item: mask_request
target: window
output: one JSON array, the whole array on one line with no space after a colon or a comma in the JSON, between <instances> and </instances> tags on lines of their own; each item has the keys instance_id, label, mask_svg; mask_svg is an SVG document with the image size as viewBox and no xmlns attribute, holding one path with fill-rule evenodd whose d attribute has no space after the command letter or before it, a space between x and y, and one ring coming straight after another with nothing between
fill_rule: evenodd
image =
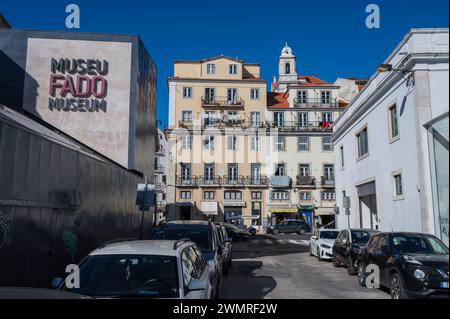
<instances>
[{"instance_id":1,"label":"window","mask_svg":"<svg viewBox=\"0 0 450 319\"><path fill-rule=\"evenodd\" d=\"M192 148L192 141L193 137L190 135L183 135L181 138L181 149L184 150L191 150Z\"/></svg>"},{"instance_id":2,"label":"window","mask_svg":"<svg viewBox=\"0 0 450 319\"><path fill-rule=\"evenodd\" d=\"M214 180L215 168L213 163L209 163L204 165L204 176L205 180L210 181Z\"/></svg>"},{"instance_id":3,"label":"window","mask_svg":"<svg viewBox=\"0 0 450 319\"><path fill-rule=\"evenodd\" d=\"M215 89L213 88L205 88L205 102L208 103L214 103L215 99Z\"/></svg>"},{"instance_id":4,"label":"window","mask_svg":"<svg viewBox=\"0 0 450 319\"><path fill-rule=\"evenodd\" d=\"M228 169L229 181L236 181L238 178L238 171L239 169L238 164L234 164L228 164Z\"/></svg>"},{"instance_id":5,"label":"window","mask_svg":"<svg viewBox=\"0 0 450 319\"><path fill-rule=\"evenodd\" d=\"M333 122L332 113L333 112L322 112L322 121L325 122L331 122L329 123Z\"/></svg>"},{"instance_id":6,"label":"window","mask_svg":"<svg viewBox=\"0 0 450 319\"><path fill-rule=\"evenodd\" d=\"M238 137L235 135L231 136L228 136L228 150L237 150L238 148Z\"/></svg>"},{"instance_id":7,"label":"window","mask_svg":"<svg viewBox=\"0 0 450 319\"><path fill-rule=\"evenodd\" d=\"M192 123L193 118L192 115L192 111L182 111L182 119L181 119L183 123Z\"/></svg>"},{"instance_id":8,"label":"window","mask_svg":"<svg viewBox=\"0 0 450 319\"><path fill-rule=\"evenodd\" d=\"M207 64L207 74L215 74L216 72L216 65L214 64Z\"/></svg>"},{"instance_id":9,"label":"window","mask_svg":"<svg viewBox=\"0 0 450 319\"><path fill-rule=\"evenodd\" d=\"M278 164L277 163L275 170L275 174L273 175L278 176L286 176L286 164L282 163Z\"/></svg>"},{"instance_id":10,"label":"window","mask_svg":"<svg viewBox=\"0 0 450 319\"><path fill-rule=\"evenodd\" d=\"M227 200L241 200L242 198L242 193L239 191L225 191L224 195L224 199Z\"/></svg>"},{"instance_id":11,"label":"window","mask_svg":"<svg viewBox=\"0 0 450 319\"><path fill-rule=\"evenodd\" d=\"M308 113L306 112L299 112L298 115L298 127L306 129L308 126Z\"/></svg>"},{"instance_id":12,"label":"window","mask_svg":"<svg viewBox=\"0 0 450 319\"><path fill-rule=\"evenodd\" d=\"M322 147L323 151L332 151L333 149L332 139L331 136L327 136L322 138Z\"/></svg>"},{"instance_id":13,"label":"window","mask_svg":"<svg viewBox=\"0 0 450 319\"><path fill-rule=\"evenodd\" d=\"M401 172L395 172L391 175L393 176L393 180L394 198L395 200L402 199L403 199L403 185L402 176Z\"/></svg>"},{"instance_id":14,"label":"window","mask_svg":"<svg viewBox=\"0 0 450 319\"><path fill-rule=\"evenodd\" d=\"M333 191L323 191L322 194L322 200L329 201L335 200L335 192Z\"/></svg>"},{"instance_id":15,"label":"window","mask_svg":"<svg viewBox=\"0 0 450 319\"><path fill-rule=\"evenodd\" d=\"M307 201L311 200L311 193L309 192L300 192L299 195L300 200Z\"/></svg>"},{"instance_id":16,"label":"window","mask_svg":"<svg viewBox=\"0 0 450 319\"><path fill-rule=\"evenodd\" d=\"M262 206L260 201L256 201L258 202L253 202L251 203L252 207L251 206L252 218L252 225L255 226L260 226L261 224L262 219L261 212L261 206Z\"/></svg>"},{"instance_id":17,"label":"window","mask_svg":"<svg viewBox=\"0 0 450 319\"><path fill-rule=\"evenodd\" d=\"M285 191L275 191L273 192L272 193L272 197L271 195L272 200L289 200L289 192Z\"/></svg>"},{"instance_id":18,"label":"window","mask_svg":"<svg viewBox=\"0 0 450 319\"><path fill-rule=\"evenodd\" d=\"M276 137L275 146L275 150L278 151L285 151L286 149L285 145L286 143L286 138L283 136L278 136Z\"/></svg>"},{"instance_id":19,"label":"window","mask_svg":"<svg viewBox=\"0 0 450 319\"><path fill-rule=\"evenodd\" d=\"M230 64L229 67L229 74L232 75L236 75L237 73L237 64Z\"/></svg>"},{"instance_id":20,"label":"window","mask_svg":"<svg viewBox=\"0 0 450 319\"><path fill-rule=\"evenodd\" d=\"M214 150L215 144L215 137L213 136L205 136L203 142L205 151L206 150Z\"/></svg>"},{"instance_id":21,"label":"window","mask_svg":"<svg viewBox=\"0 0 450 319\"><path fill-rule=\"evenodd\" d=\"M207 111L202 114L202 122L204 126L207 126L212 127L216 125L219 122L220 114L217 113L213 111Z\"/></svg>"},{"instance_id":22,"label":"window","mask_svg":"<svg viewBox=\"0 0 450 319\"><path fill-rule=\"evenodd\" d=\"M307 102L307 91L297 91L297 103L300 104L306 104Z\"/></svg>"},{"instance_id":23,"label":"window","mask_svg":"<svg viewBox=\"0 0 450 319\"><path fill-rule=\"evenodd\" d=\"M324 104L330 104L331 100L331 92L329 91L321 91L321 103Z\"/></svg>"},{"instance_id":24,"label":"window","mask_svg":"<svg viewBox=\"0 0 450 319\"><path fill-rule=\"evenodd\" d=\"M257 163L252 163L251 166L251 182L254 184L259 184L261 180L261 164Z\"/></svg>"},{"instance_id":25,"label":"window","mask_svg":"<svg viewBox=\"0 0 450 319\"><path fill-rule=\"evenodd\" d=\"M283 127L284 125L284 112L274 112L274 123L275 127Z\"/></svg>"},{"instance_id":26,"label":"window","mask_svg":"<svg viewBox=\"0 0 450 319\"><path fill-rule=\"evenodd\" d=\"M366 127L364 128L356 134L358 146L358 158L360 159L364 157L369 154L368 139L368 128Z\"/></svg>"},{"instance_id":27,"label":"window","mask_svg":"<svg viewBox=\"0 0 450 319\"><path fill-rule=\"evenodd\" d=\"M285 66L285 74L290 74L291 72L291 68L290 63L286 63Z\"/></svg>"},{"instance_id":28,"label":"window","mask_svg":"<svg viewBox=\"0 0 450 319\"><path fill-rule=\"evenodd\" d=\"M181 191L180 195L181 199L185 200L189 200L193 197L191 197L191 192L189 191Z\"/></svg>"},{"instance_id":29,"label":"window","mask_svg":"<svg viewBox=\"0 0 450 319\"><path fill-rule=\"evenodd\" d=\"M262 198L262 192L252 192L251 195L252 200L261 200Z\"/></svg>"},{"instance_id":30,"label":"window","mask_svg":"<svg viewBox=\"0 0 450 319\"><path fill-rule=\"evenodd\" d=\"M237 89L235 88L229 88L227 91L227 101L231 103L235 103L237 100Z\"/></svg>"},{"instance_id":31,"label":"window","mask_svg":"<svg viewBox=\"0 0 450 319\"><path fill-rule=\"evenodd\" d=\"M308 176L310 176L310 164L299 164L299 175L303 177Z\"/></svg>"},{"instance_id":32,"label":"window","mask_svg":"<svg viewBox=\"0 0 450 319\"><path fill-rule=\"evenodd\" d=\"M240 119L239 113L235 111L228 111L227 114L227 119L230 124L237 124Z\"/></svg>"},{"instance_id":33,"label":"window","mask_svg":"<svg viewBox=\"0 0 450 319\"><path fill-rule=\"evenodd\" d=\"M261 140L259 136L251 136L250 145L250 149L253 151L260 151L261 149Z\"/></svg>"},{"instance_id":34,"label":"window","mask_svg":"<svg viewBox=\"0 0 450 319\"><path fill-rule=\"evenodd\" d=\"M259 99L259 89L251 89L251 98L252 100L256 100Z\"/></svg>"},{"instance_id":35,"label":"window","mask_svg":"<svg viewBox=\"0 0 450 319\"><path fill-rule=\"evenodd\" d=\"M214 200L215 198L215 192L213 191L207 191L203 192L203 199L206 200Z\"/></svg>"},{"instance_id":36,"label":"window","mask_svg":"<svg viewBox=\"0 0 450 319\"><path fill-rule=\"evenodd\" d=\"M344 150L344 146L342 145L340 148L340 152L341 164L341 168L344 168L345 166Z\"/></svg>"},{"instance_id":37,"label":"window","mask_svg":"<svg viewBox=\"0 0 450 319\"><path fill-rule=\"evenodd\" d=\"M390 134L389 136L391 141L395 140L399 137L399 133L398 118L397 107L395 103L394 105L389 108L389 126Z\"/></svg>"},{"instance_id":38,"label":"window","mask_svg":"<svg viewBox=\"0 0 450 319\"><path fill-rule=\"evenodd\" d=\"M182 163L180 164L181 168L182 180L185 181L190 181L191 179L191 164L187 163Z\"/></svg>"},{"instance_id":39,"label":"window","mask_svg":"<svg viewBox=\"0 0 450 319\"><path fill-rule=\"evenodd\" d=\"M309 141L309 137L307 136L299 136L298 139L298 150L301 151L309 151L309 146L310 142Z\"/></svg>"},{"instance_id":40,"label":"window","mask_svg":"<svg viewBox=\"0 0 450 319\"><path fill-rule=\"evenodd\" d=\"M260 112L250 112L250 121L251 127L259 127L261 123L260 120Z\"/></svg>"},{"instance_id":41,"label":"window","mask_svg":"<svg viewBox=\"0 0 450 319\"><path fill-rule=\"evenodd\" d=\"M324 177L326 181L334 181L334 165L332 164L324 164Z\"/></svg>"},{"instance_id":42,"label":"window","mask_svg":"<svg viewBox=\"0 0 450 319\"><path fill-rule=\"evenodd\" d=\"M184 87L183 90L183 98L192 98L192 88L190 87Z\"/></svg>"}]
</instances>

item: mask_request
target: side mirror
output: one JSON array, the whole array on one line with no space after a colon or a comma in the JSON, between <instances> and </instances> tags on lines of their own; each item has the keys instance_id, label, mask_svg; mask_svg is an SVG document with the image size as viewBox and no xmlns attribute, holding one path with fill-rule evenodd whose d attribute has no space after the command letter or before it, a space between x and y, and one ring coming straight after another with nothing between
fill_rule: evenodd
<instances>
[{"instance_id":1,"label":"side mirror","mask_svg":"<svg viewBox=\"0 0 450 319\"><path fill-rule=\"evenodd\" d=\"M206 280L192 279L191 280L187 288L188 291L201 291L206 290L208 286L208 282Z\"/></svg>"},{"instance_id":2,"label":"side mirror","mask_svg":"<svg viewBox=\"0 0 450 319\"><path fill-rule=\"evenodd\" d=\"M51 283L51 288L56 289L58 289L60 285L64 282L64 279L62 278L54 278Z\"/></svg>"}]
</instances>

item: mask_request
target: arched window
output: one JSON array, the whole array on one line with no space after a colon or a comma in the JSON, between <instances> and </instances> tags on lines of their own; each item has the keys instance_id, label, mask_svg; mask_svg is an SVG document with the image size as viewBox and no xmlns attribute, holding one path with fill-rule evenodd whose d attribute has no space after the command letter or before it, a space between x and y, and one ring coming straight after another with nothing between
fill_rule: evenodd
<instances>
[{"instance_id":1,"label":"arched window","mask_svg":"<svg viewBox=\"0 0 450 319\"><path fill-rule=\"evenodd\" d=\"M291 68L290 67L290 63L286 63L285 68L285 72L286 74L290 74Z\"/></svg>"}]
</instances>

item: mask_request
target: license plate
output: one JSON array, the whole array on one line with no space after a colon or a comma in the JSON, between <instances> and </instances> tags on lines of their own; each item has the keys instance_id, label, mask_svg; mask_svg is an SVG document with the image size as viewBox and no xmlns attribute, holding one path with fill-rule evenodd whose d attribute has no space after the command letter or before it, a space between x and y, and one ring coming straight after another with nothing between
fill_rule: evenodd
<instances>
[{"instance_id":1,"label":"license plate","mask_svg":"<svg viewBox=\"0 0 450 319\"><path fill-rule=\"evenodd\" d=\"M441 288L445 288L448 289L449 287L449 282L441 282L440 286Z\"/></svg>"}]
</instances>

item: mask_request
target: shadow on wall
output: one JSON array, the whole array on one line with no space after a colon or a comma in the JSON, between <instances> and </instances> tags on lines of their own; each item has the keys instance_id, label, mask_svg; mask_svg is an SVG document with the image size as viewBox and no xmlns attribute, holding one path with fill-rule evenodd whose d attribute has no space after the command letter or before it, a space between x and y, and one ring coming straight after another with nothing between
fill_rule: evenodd
<instances>
[{"instance_id":1,"label":"shadow on wall","mask_svg":"<svg viewBox=\"0 0 450 319\"><path fill-rule=\"evenodd\" d=\"M23 113L24 109L25 108L35 115L38 115L36 111L38 84L36 80L32 77L21 67L7 55L2 51L0 51L0 103L18 112ZM24 99L24 92L27 91L27 97ZM24 105L24 100L26 100L27 105Z\"/></svg>"}]
</instances>

